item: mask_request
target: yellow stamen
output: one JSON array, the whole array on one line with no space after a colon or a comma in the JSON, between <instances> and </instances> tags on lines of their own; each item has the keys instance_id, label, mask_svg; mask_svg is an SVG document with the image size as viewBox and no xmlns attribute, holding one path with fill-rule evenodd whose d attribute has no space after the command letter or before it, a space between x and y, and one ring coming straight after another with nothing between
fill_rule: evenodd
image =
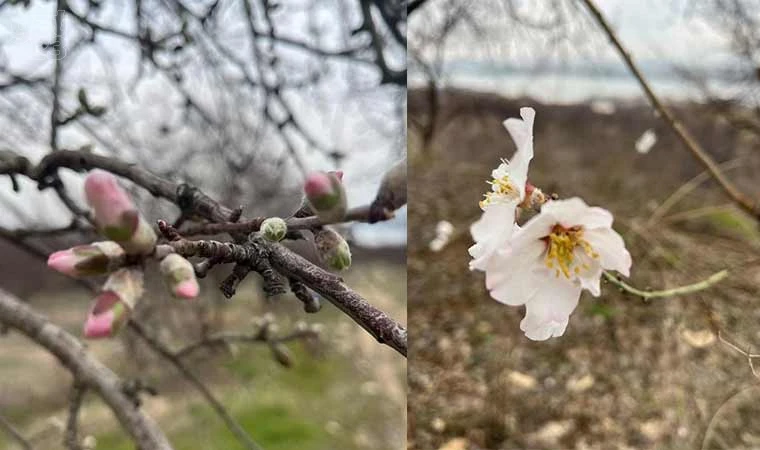
<instances>
[{"instance_id":1,"label":"yellow stamen","mask_svg":"<svg viewBox=\"0 0 760 450\"><path fill-rule=\"evenodd\" d=\"M501 178L494 178L494 180L487 182L496 188L484 194L484 199L479 202L479 206L483 209L488 205L501 198L517 198L519 194L516 188L510 180L508 175L503 175Z\"/></svg>"},{"instance_id":2,"label":"yellow stamen","mask_svg":"<svg viewBox=\"0 0 760 450\"><path fill-rule=\"evenodd\" d=\"M579 275L581 271L590 269L589 265L581 261L580 265L575 259L575 251L578 247L589 257L595 259L599 257L598 253L594 251L592 247L583 237L583 231L582 227L576 227L566 228L558 224L552 228L551 233L544 239L547 244L547 250L545 260L546 268L554 269L557 278L561 272L566 278L570 279L572 273Z\"/></svg>"}]
</instances>

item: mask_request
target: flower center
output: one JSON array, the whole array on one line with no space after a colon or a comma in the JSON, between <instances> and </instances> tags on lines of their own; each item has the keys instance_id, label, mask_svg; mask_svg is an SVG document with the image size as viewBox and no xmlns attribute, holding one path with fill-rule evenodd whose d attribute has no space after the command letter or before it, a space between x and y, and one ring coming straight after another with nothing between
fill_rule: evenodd
<instances>
[{"instance_id":1,"label":"flower center","mask_svg":"<svg viewBox=\"0 0 760 450\"><path fill-rule=\"evenodd\" d=\"M510 200L519 198L519 193L507 174L488 182L492 186L492 190L484 194L484 199L479 202L480 209L485 209L486 206L496 202Z\"/></svg>"},{"instance_id":2,"label":"flower center","mask_svg":"<svg viewBox=\"0 0 760 450\"><path fill-rule=\"evenodd\" d=\"M549 235L543 239L547 245L547 250L545 258L545 263L548 268L554 270L557 277L561 274L570 279L572 274L578 275L583 270L588 270L590 267L583 261L577 261L575 250L579 247L584 254L590 258L595 259L599 257L598 253L594 251L590 244L583 237L583 228L580 226L566 228L559 224L556 224Z\"/></svg>"}]
</instances>

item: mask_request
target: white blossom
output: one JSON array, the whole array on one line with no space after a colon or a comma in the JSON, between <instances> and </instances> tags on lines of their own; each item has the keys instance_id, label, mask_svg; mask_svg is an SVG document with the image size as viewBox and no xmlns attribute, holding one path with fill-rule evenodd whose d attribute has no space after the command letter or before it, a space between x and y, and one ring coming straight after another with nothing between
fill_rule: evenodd
<instances>
[{"instance_id":1,"label":"white blossom","mask_svg":"<svg viewBox=\"0 0 760 450\"><path fill-rule=\"evenodd\" d=\"M612 229L613 218L611 213L602 208L590 207L579 197L565 200L550 201L543 206L541 212L530 220L522 227L515 226L514 234L491 256L486 265L486 285L494 299L508 305L526 305L526 315L519 325L529 339L544 340L564 334L570 316L577 305L581 291L585 289L595 296L600 295L600 280L603 270L615 270L626 276L630 274L631 258L620 235Z\"/></svg>"},{"instance_id":2,"label":"white blossom","mask_svg":"<svg viewBox=\"0 0 760 450\"><path fill-rule=\"evenodd\" d=\"M510 118L503 123L516 145L517 149L511 161L504 160L497 168L492 171L491 190L485 194L480 206L483 211L481 218L471 226L470 231L476 244L468 250L473 259L470 263L470 270L484 270L494 252L505 245L511 236L516 217L516 208L525 199L528 167L533 155L533 124L536 111L532 108L526 107L519 109L522 119Z\"/></svg>"}]
</instances>

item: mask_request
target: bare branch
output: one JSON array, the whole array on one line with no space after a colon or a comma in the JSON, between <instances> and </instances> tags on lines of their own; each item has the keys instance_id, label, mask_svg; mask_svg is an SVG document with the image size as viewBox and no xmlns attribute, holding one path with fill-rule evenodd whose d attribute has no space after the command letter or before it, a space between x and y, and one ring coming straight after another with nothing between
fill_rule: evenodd
<instances>
[{"instance_id":1,"label":"bare branch","mask_svg":"<svg viewBox=\"0 0 760 450\"><path fill-rule=\"evenodd\" d=\"M582 0L596 21L606 34L626 64L641 86L652 105L695 158L704 166L725 192L739 207L754 216L756 220L760 221L760 205L741 191L724 175L719 166L691 134L688 130L661 101L655 93L633 60L630 54L623 45L593 0Z\"/></svg>"},{"instance_id":2,"label":"bare branch","mask_svg":"<svg viewBox=\"0 0 760 450\"><path fill-rule=\"evenodd\" d=\"M78 434L79 414L87 388L81 384L75 379L71 389L71 392L69 398L69 412L64 439L64 444L68 450L82 450Z\"/></svg>"},{"instance_id":3,"label":"bare branch","mask_svg":"<svg viewBox=\"0 0 760 450\"><path fill-rule=\"evenodd\" d=\"M132 400L122 392L122 381L107 367L95 359L76 338L61 328L53 324L6 291L0 289L0 322L19 331L56 356L63 365L84 385L98 394L112 410L124 429L132 438L140 450L171 450L172 446L154 421L133 404Z\"/></svg>"}]
</instances>

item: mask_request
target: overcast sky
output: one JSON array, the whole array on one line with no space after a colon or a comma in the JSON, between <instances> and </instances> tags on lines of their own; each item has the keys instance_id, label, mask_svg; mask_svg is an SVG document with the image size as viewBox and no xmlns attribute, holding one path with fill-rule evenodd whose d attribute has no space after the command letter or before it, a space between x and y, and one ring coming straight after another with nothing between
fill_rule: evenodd
<instances>
[{"instance_id":1,"label":"overcast sky","mask_svg":"<svg viewBox=\"0 0 760 450\"><path fill-rule=\"evenodd\" d=\"M726 40L694 12L698 2L693 0L596 0L598 4L623 41L639 61L666 60L681 65L715 65L726 61ZM472 59L501 60L528 65L547 58L547 54L554 52L567 63L603 63L618 62L619 58L594 24L577 20L579 9L584 11L580 1L567 0L565 4L575 19L567 29L575 38L571 43L558 46L553 42L547 44L553 51L536 51L548 39L549 33L518 28L509 17L503 0L480 0L468 9L480 27L486 31L488 38L473 34L467 26L461 26L458 34L450 39L447 53L450 59ZM519 15L545 23L553 14L548 2L541 0L513 0ZM424 28L426 22L440 18L446 1L433 0L426 12L412 17L410 24L410 45L414 48L418 29Z\"/></svg>"}]
</instances>

